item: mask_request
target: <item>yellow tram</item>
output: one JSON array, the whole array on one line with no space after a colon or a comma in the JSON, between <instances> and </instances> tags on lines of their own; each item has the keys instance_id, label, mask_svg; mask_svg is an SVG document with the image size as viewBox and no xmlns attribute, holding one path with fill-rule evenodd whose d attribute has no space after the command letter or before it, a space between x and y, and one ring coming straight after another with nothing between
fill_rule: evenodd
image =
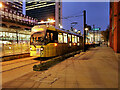
<instances>
[{"instance_id":1,"label":"yellow tram","mask_svg":"<svg viewBox=\"0 0 120 90\"><path fill-rule=\"evenodd\" d=\"M81 36L78 34L73 33L57 28L53 27L55 26L47 25L38 25L36 26L35 26L32 28L30 42L30 56L45 57L53 57L61 55L72 52L77 50L82 49L82 36Z\"/></svg>"}]
</instances>

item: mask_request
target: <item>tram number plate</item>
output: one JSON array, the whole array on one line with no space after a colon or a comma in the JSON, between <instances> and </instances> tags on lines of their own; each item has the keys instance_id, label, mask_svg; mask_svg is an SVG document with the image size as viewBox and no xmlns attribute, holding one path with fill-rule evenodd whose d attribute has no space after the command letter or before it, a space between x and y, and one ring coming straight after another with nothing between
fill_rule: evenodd
<instances>
[{"instance_id":1,"label":"tram number plate","mask_svg":"<svg viewBox=\"0 0 120 90\"><path fill-rule=\"evenodd\" d=\"M37 48L36 50L36 54L40 54L40 48Z\"/></svg>"}]
</instances>

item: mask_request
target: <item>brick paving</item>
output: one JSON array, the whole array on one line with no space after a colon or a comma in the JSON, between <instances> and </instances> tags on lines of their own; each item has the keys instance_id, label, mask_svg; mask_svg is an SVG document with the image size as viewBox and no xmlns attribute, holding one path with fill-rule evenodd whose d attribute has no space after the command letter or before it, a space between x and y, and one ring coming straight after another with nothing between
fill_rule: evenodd
<instances>
[{"instance_id":1,"label":"brick paving","mask_svg":"<svg viewBox=\"0 0 120 90\"><path fill-rule=\"evenodd\" d=\"M14 80L8 82L2 85L2 88L118 88L118 61L115 54L111 48L103 45L102 46L94 48L91 49L84 53L84 52L81 53L69 58L58 64L52 67L45 71L33 71L25 75Z\"/></svg>"}]
</instances>

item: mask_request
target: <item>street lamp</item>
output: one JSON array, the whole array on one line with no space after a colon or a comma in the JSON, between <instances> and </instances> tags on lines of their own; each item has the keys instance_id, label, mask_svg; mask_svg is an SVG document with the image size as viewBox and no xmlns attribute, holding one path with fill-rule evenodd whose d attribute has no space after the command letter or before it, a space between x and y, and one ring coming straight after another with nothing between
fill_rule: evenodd
<instances>
[{"instance_id":1,"label":"street lamp","mask_svg":"<svg viewBox=\"0 0 120 90\"><path fill-rule=\"evenodd\" d=\"M85 28L86 31L90 30L88 29L90 28Z\"/></svg>"}]
</instances>

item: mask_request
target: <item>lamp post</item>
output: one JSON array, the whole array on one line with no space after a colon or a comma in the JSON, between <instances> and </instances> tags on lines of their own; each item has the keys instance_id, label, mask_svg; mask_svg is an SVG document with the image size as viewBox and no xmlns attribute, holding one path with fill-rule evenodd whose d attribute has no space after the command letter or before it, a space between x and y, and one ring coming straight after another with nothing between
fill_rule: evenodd
<instances>
[{"instance_id":1,"label":"lamp post","mask_svg":"<svg viewBox=\"0 0 120 90\"><path fill-rule=\"evenodd\" d=\"M86 10L84 10L83 13L83 52L87 51L86 50L85 46L86 40L86 30L85 32L86 24Z\"/></svg>"}]
</instances>

